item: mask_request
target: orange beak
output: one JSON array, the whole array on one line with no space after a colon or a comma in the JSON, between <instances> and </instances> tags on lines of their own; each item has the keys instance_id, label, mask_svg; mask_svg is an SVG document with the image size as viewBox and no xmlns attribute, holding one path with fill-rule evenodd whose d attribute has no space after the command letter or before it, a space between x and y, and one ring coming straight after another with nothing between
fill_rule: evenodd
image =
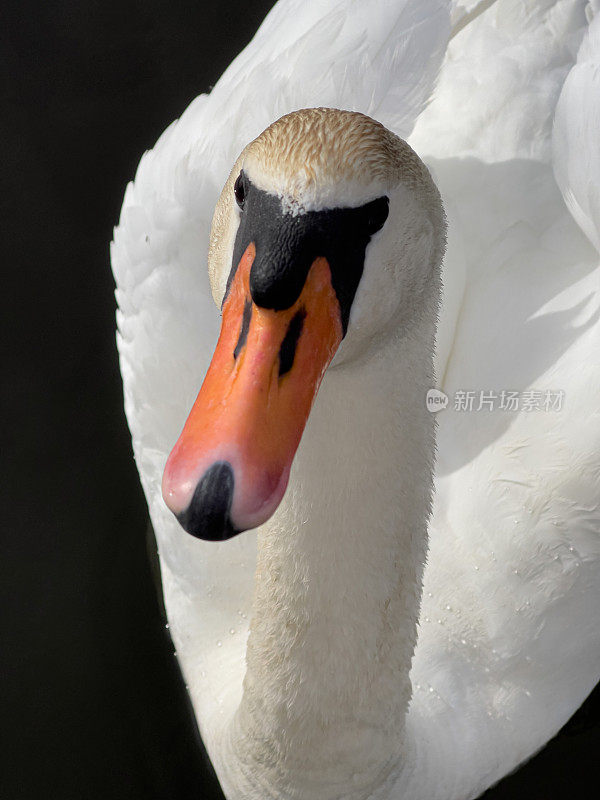
<instances>
[{"instance_id":1,"label":"orange beak","mask_svg":"<svg viewBox=\"0 0 600 800\"><path fill-rule=\"evenodd\" d=\"M200 538L219 540L262 524L274 513L286 490L292 463L321 380L342 339L343 334L339 303L332 285L330 268L326 258L318 257L313 262L301 293L294 305L282 312L258 307L252 300L249 280L256 247L251 243L242 256L224 304L221 330L217 346L203 384L182 432L167 461L162 484L163 499L187 531Z\"/></svg>"}]
</instances>

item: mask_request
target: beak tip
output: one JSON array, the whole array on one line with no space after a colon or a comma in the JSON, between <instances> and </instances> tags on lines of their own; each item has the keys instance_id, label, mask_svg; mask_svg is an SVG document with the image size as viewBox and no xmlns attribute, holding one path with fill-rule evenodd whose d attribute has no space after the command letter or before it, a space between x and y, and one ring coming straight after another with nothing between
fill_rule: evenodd
<instances>
[{"instance_id":1,"label":"beak tip","mask_svg":"<svg viewBox=\"0 0 600 800\"><path fill-rule=\"evenodd\" d=\"M197 524L194 520L189 518L188 512L184 512L176 516L177 520L186 532L196 538L206 541L211 541L215 542L224 541L234 537L243 531L234 528L229 520L224 520L222 524L206 524L204 521Z\"/></svg>"},{"instance_id":2,"label":"beak tip","mask_svg":"<svg viewBox=\"0 0 600 800\"><path fill-rule=\"evenodd\" d=\"M230 512L234 488L234 474L231 465L225 461L219 461L214 463L204 474L196 486L190 502L186 509L174 514L182 527L194 537L210 541L222 541L231 538L242 531L236 528L231 521ZM165 501L169 505L167 497Z\"/></svg>"}]
</instances>

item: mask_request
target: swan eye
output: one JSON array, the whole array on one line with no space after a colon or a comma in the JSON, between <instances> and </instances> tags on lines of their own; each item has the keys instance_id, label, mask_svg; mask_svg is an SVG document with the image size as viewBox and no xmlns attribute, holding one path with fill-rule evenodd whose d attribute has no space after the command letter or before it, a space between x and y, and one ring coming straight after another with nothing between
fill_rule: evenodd
<instances>
[{"instance_id":1,"label":"swan eye","mask_svg":"<svg viewBox=\"0 0 600 800\"><path fill-rule=\"evenodd\" d=\"M243 173L240 173L235 182L234 187L234 193L237 204L241 210L243 209L246 193L243 177Z\"/></svg>"},{"instance_id":2,"label":"swan eye","mask_svg":"<svg viewBox=\"0 0 600 800\"><path fill-rule=\"evenodd\" d=\"M389 214L389 200L387 196L383 196L367 204L364 209L367 214L367 224L368 234L371 236L380 230L383 226Z\"/></svg>"}]
</instances>

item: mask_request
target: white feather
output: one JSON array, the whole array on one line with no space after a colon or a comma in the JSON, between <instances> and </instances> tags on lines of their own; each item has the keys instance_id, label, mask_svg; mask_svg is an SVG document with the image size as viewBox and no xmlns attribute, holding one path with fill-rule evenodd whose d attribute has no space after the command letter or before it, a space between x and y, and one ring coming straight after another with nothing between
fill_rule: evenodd
<instances>
[{"instance_id":1,"label":"white feather","mask_svg":"<svg viewBox=\"0 0 600 800\"><path fill-rule=\"evenodd\" d=\"M596 14L577 56L577 62L565 82L557 108L554 126L553 151L555 176L566 203L573 216L595 247L600 251L600 148L598 144L598 133L600 129L600 14ZM588 16L592 18L592 5Z\"/></svg>"},{"instance_id":2,"label":"white feather","mask_svg":"<svg viewBox=\"0 0 600 800\"><path fill-rule=\"evenodd\" d=\"M438 385L451 396L458 390L563 390L566 396L562 412L460 412L449 409L439 414L436 496L417 647L411 674L413 688L403 765L372 797L414 800L473 798L540 748L578 707L599 677L599 469L600 419L596 409L600 377L598 255L578 227L598 249L600 232L600 159L598 152L600 33L596 2L562 0L454 2L454 37L445 51L450 29L448 4L432 0L347 2L281 0L209 96L199 96L142 159L134 183L128 187L112 251L118 303L119 346L127 412L138 465L159 544L166 601L173 635L205 740L217 765L222 762L218 734L240 701L256 542L250 533L219 546L185 536L160 499L161 470L198 390L216 339L219 320L205 275L210 218L222 184L242 147L278 116L302 106L326 105L364 111L406 138L412 133L411 144L427 159L443 195L450 220L449 245L444 267L445 295L438 336ZM437 89L428 103L443 56Z\"/></svg>"}]
</instances>

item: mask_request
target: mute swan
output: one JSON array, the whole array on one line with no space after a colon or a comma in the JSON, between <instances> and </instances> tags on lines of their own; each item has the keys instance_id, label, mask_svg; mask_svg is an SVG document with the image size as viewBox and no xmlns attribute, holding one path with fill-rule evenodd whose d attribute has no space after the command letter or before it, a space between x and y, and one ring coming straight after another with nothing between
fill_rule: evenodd
<instances>
[{"instance_id":1,"label":"mute swan","mask_svg":"<svg viewBox=\"0 0 600 800\"><path fill-rule=\"evenodd\" d=\"M248 48L234 61L210 96L200 96L142 160L134 184L129 185L112 251L118 301L119 346L128 420L159 546L168 617L204 739L228 798L454 799L475 797L542 746L578 707L598 679L599 417L594 413L600 380L598 271L600 158L595 147L599 100L600 20L597 2L498 0L494 2L284 2L274 8ZM279 222L334 208L357 212L341 231L359 253L360 283L345 295L330 263L313 257L302 297L308 331L315 297L344 298L339 317L322 328L330 337L321 367L340 344L318 392L279 509L260 529L217 544L186 535L161 499L162 470L196 396L217 338L218 320L204 268L212 209L234 161L215 219L209 260L214 298L222 302L241 216L234 193L282 199ZM232 499L227 533L262 522L280 498L294 441L283 454L266 450L275 480L263 486L248 466L252 449L200 451L202 462L165 477L165 495L188 529L199 530L185 508L204 470L216 460L229 460L237 477L247 468L251 491ZM451 401L438 415L434 500L420 603L433 450L433 419L424 396L433 385L431 362L443 227L436 189L412 151L366 118L333 111L307 111L278 123L235 161L243 146L288 111L311 106L341 107L368 114L409 142L425 160L443 196L448 218L448 247L443 266L444 293L435 354L437 385ZM258 305L244 327L243 309L250 290L251 236L229 288L223 325L237 306L239 327L227 347L257 345ZM565 401L560 410L492 408L503 392L550 392ZM306 156L315 171L314 193L290 164L318 127L323 149ZM366 136L373 140L365 158L376 161L370 181L354 155ZM304 359L301 335L284 377L299 385L292 362ZM309 399L300 397L286 408L302 422ZM473 410L454 410L475 391ZM283 308L281 338L292 320ZM375 218L359 213L374 202Z\"/></svg>"}]
</instances>

